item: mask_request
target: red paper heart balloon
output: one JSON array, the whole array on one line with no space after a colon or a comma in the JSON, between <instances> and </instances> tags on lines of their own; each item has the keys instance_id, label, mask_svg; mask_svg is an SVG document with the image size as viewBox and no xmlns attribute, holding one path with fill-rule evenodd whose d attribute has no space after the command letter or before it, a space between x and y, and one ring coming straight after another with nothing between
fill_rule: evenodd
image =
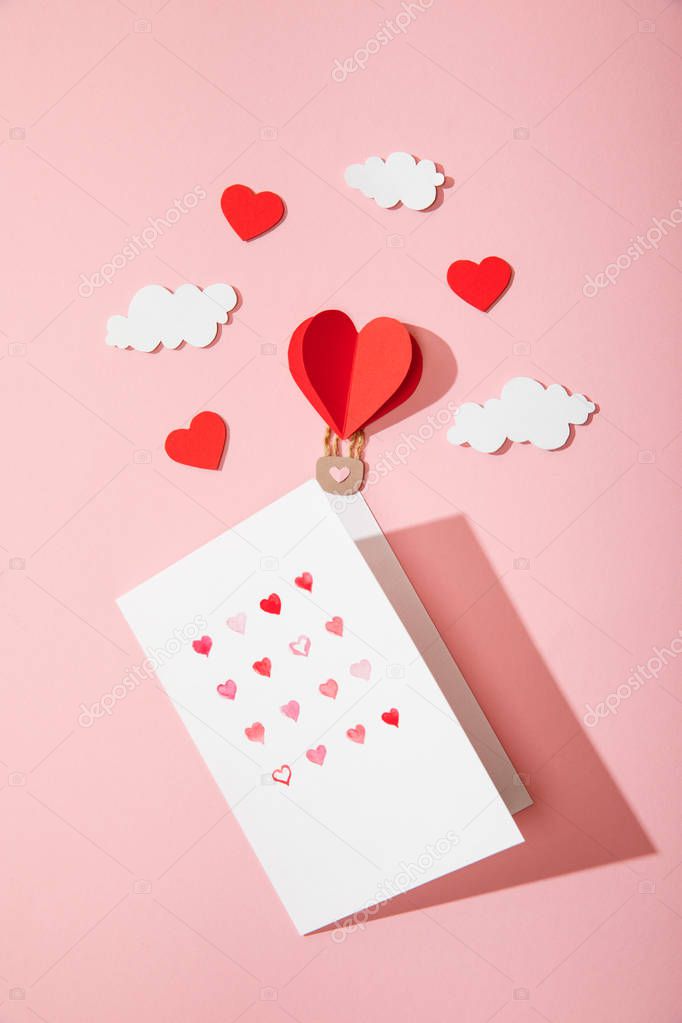
<instances>
[{"instance_id":1,"label":"red paper heart balloon","mask_svg":"<svg viewBox=\"0 0 682 1023\"><path fill-rule=\"evenodd\" d=\"M450 265L447 274L447 280L450 287L458 296L481 311L487 311L506 289L510 283L512 272L510 264L500 257L491 256L482 260L480 264L467 260L457 260Z\"/></svg>"},{"instance_id":2,"label":"red paper heart balloon","mask_svg":"<svg viewBox=\"0 0 682 1023\"><path fill-rule=\"evenodd\" d=\"M256 193L247 186L239 184L229 187L222 193L221 208L225 218L242 240L248 241L264 233L280 222L284 215L284 204L281 198L275 193L267 191Z\"/></svg>"},{"instance_id":3,"label":"red paper heart balloon","mask_svg":"<svg viewBox=\"0 0 682 1023\"><path fill-rule=\"evenodd\" d=\"M192 419L189 429L176 429L167 436L165 443L165 451L171 459L182 464L205 469L219 469L228 431L224 420L217 414L209 410L199 414Z\"/></svg>"},{"instance_id":4,"label":"red paper heart balloon","mask_svg":"<svg viewBox=\"0 0 682 1023\"><path fill-rule=\"evenodd\" d=\"M323 419L339 437L344 438L398 406L413 393L421 377L422 357L418 344L399 321L386 317L374 319L358 333L346 313L329 309L299 324L292 336L289 348L289 365L292 376L303 393Z\"/></svg>"}]
</instances>

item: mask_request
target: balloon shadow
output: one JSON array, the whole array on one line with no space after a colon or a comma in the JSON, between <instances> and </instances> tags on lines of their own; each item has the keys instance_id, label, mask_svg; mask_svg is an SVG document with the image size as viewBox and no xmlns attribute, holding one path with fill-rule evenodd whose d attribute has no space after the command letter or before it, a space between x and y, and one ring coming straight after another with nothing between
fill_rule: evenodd
<instances>
[{"instance_id":1,"label":"balloon shadow","mask_svg":"<svg viewBox=\"0 0 682 1023\"><path fill-rule=\"evenodd\" d=\"M451 389L457 374L457 364L453 351L445 341L433 332L409 323L404 323L410 334L419 345L423 358L423 368L422 377L413 394L402 404L366 427L364 431L368 438L380 431L396 424L438 401Z\"/></svg>"},{"instance_id":2,"label":"balloon shadow","mask_svg":"<svg viewBox=\"0 0 682 1023\"><path fill-rule=\"evenodd\" d=\"M525 843L401 894L376 907L367 918L371 921L655 853L655 849L588 737L587 729L574 713L488 561L464 517L456 516L388 534L387 538L416 589L424 593L435 623L516 770L507 785L522 782L535 802L515 816ZM490 757L467 726L467 713L456 680L444 681L443 662L436 676L438 640L413 634L405 610L405 598L389 584L385 590L463 726L492 776ZM362 553L384 586L379 569L386 550L376 537L358 541ZM513 808L514 793L499 784L499 776L495 782L504 801ZM456 648L447 633L457 624ZM464 609L452 620L452 607Z\"/></svg>"}]
</instances>

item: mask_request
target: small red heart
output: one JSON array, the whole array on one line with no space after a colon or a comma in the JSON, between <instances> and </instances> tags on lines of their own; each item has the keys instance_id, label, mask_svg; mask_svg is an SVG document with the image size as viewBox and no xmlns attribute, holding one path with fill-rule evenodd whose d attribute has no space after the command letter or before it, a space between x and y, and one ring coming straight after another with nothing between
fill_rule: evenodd
<instances>
[{"instance_id":1,"label":"small red heart","mask_svg":"<svg viewBox=\"0 0 682 1023\"><path fill-rule=\"evenodd\" d=\"M260 606L262 610L270 614L280 615L281 609L281 598L275 593L271 593L268 598L263 598L260 602Z\"/></svg>"},{"instance_id":2,"label":"small red heart","mask_svg":"<svg viewBox=\"0 0 682 1023\"><path fill-rule=\"evenodd\" d=\"M227 428L223 419L216 413L206 410L193 418L188 429L178 429L170 432L165 441L165 451L171 459L181 464L200 468L217 470L219 468L227 437Z\"/></svg>"},{"instance_id":3,"label":"small red heart","mask_svg":"<svg viewBox=\"0 0 682 1023\"><path fill-rule=\"evenodd\" d=\"M295 578L295 583L298 587L306 590L310 593L312 591L313 581L312 575L308 572L303 572L301 575Z\"/></svg>"},{"instance_id":4,"label":"small red heart","mask_svg":"<svg viewBox=\"0 0 682 1023\"><path fill-rule=\"evenodd\" d=\"M252 726L246 727L244 730L246 736L250 741L264 744L265 729L261 722L254 722Z\"/></svg>"},{"instance_id":5,"label":"small red heart","mask_svg":"<svg viewBox=\"0 0 682 1023\"><path fill-rule=\"evenodd\" d=\"M395 708L391 708L391 710L383 713L381 716L383 721L388 724L393 726L398 727L399 721L399 711Z\"/></svg>"},{"instance_id":6,"label":"small red heart","mask_svg":"<svg viewBox=\"0 0 682 1023\"><path fill-rule=\"evenodd\" d=\"M482 259L480 264L467 260L458 260L452 263L447 272L447 281L451 289L465 301L482 311L487 311L508 287L512 274L512 267L503 258L493 256Z\"/></svg>"},{"instance_id":7,"label":"small red heart","mask_svg":"<svg viewBox=\"0 0 682 1023\"><path fill-rule=\"evenodd\" d=\"M284 764L279 768L275 769L272 773L272 777L275 782L278 782L288 786L290 783L292 771L289 765Z\"/></svg>"},{"instance_id":8,"label":"small red heart","mask_svg":"<svg viewBox=\"0 0 682 1023\"><path fill-rule=\"evenodd\" d=\"M268 191L256 193L246 185L237 184L226 188L221 197L221 209L228 222L242 240L247 241L261 235L279 223L284 216L285 208L282 199L275 193Z\"/></svg>"},{"instance_id":9,"label":"small red heart","mask_svg":"<svg viewBox=\"0 0 682 1023\"><path fill-rule=\"evenodd\" d=\"M192 645L194 652L208 656L213 644L210 636L202 636L200 639L193 641Z\"/></svg>"},{"instance_id":10,"label":"small red heart","mask_svg":"<svg viewBox=\"0 0 682 1023\"><path fill-rule=\"evenodd\" d=\"M339 636L343 636L343 619L339 616L333 616L333 618L325 623L326 630L335 635Z\"/></svg>"},{"instance_id":11,"label":"small red heart","mask_svg":"<svg viewBox=\"0 0 682 1023\"><path fill-rule=\"evenodd\" d=\"M352 741L359 744L364 744L366 731L362 724L358 724L353 728L348 729L346 733L347 737Z\"/></svg>"},{"instance_id":12,"label":"small red heart","mask_svg":"<svg viewBox=\"0 0 682 1023\"><path fill-rule=\"evenodd\" d=\"M271 673L271 662L269 658L266 657L262 659L255 661L252 666L255 671L261 676L270 677Z\"/></svg>"}]
</instances>

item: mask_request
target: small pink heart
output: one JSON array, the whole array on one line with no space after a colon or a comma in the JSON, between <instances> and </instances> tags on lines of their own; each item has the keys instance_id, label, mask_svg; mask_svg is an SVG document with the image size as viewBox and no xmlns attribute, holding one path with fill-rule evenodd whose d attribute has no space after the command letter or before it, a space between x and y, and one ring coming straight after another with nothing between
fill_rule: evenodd
<instances>
[{"instance_id":1,"label":"small pink heart","mask_svg":"<svg viewBox=\"0 0 682 1023\"><path fill-rule=\"evenodd\" d=\"M335 680L330 678L325 682L319 685L319 693L332 699L336 698L338 691L338 684Z\"/></svg>"},{"instance_id":2,"label":"small pink heart","mask_svg":"<svg viewBox=\"0 0 682 1023\"><path fill-rule=\"evenodd\" d=\"M353 728L348 729L346 733L347 737L352 741L359 744L364 744L366 731L362 724L358 724Z\"/></svg>"},{"instance_id":3,"label":"small pink heart","mask_svg":"<svg viewBox=\"0 0 682 1023\"><path fill-rule=\"evenodd\" d=\"M194 652L208 656L213 644L211 637L207 636L202 636L200 639L193 641L192 645Z\"/></svg>"},{"instance_id":4,"label":"small pink heart","mask_svg":"<svg viewBox=\"0 0 682 1023\"><path fill-rule=\"evenodd\" d=\"M325 625L326 630L335 635L339 636L343 636L343 619L339 616L334 616L331 620L326 622Z\"/></svg>"},{"instance_id":5,"label":"small pink heart","mask_svg":"<svg viewBox=\"0 0 682 1023\"><path fill-rule=\"evenodd\" d=\"M365 659L363 659L355 663L350 666L350 674L355 677L365 680L370 679L371 669L371 665L369 661Z\"/></svg>"},{"instance_id":6,"label":"small pink heart","mask_svg":"<svg viewBox=\"0 0 682 1023\"><path fill-rule=\"evenodd\" d=\"M243 611L236 615L228 618L226 622L227 625L231 630L244 635L246 622L246 615Z\"/></svg>"},{"instance_id":7,"label":"small pink heart","mask_svg":"<svg viewBox=\"0 0 682 1023\"><path fill-rule=\"evenodd\" d=\"M296 641L292 641L289 645L290 650L296 655L307 657L309 653L311 642L309 638L304 635L300 635Z\"/></svg>"},{"instance_id":8,"label":"small pink heart","mask_svg":"<svg viewBox=\"0 0 682 1023\"><path fill-rule=\"evenodd\" d=\"M318 745L315 749L309 749L306 753L306 758L311 762L321 766L324 762L327 751L325 745Z\"/></svg>"},{"instance_id":9,"label":"small pink heart","mask_svg":"<svg viewBox=\"0 0 682 1023\"><path fill-rule=\"evenodd\" d=\"M259 742L264 745L264 740L265 730L263 725L259 722L254 722L252 726L245 728L245 734L248 739L253 742Z\"/></svg>"},{"instance_id":10,"label":"small pink heart","mask_svg":"<svg viewBox=\"0 0 682 1023\"><path fill-rule=\"evenodd\" d=\"M291 700L286 704L281 706L281 712L286 716L290 718L296 722L298 720L300 711L300 704L295 700Z\"/></svg>"},{"instance_id":11,"label":"small pink heart","mask_svg":"<svg viewBox=\"0 0 682 1023\"><path fill-rule=\"evenodd\" d=\"M216 687L218 694L230 700L234 700L237 689L236 683L232 679L228 679L225 683L221 683Z\"/></svg>"},{"instance_id":12,"label":"small pink heart","mask_svg":"<svg viewBox=\"0 0 682 1023\"><path fill-rule=\"evenodd\" d=\"M347 466L343 467L331 466L328 471L330 476L333 478L336 483L340 483L347 479L350 474L350 470Z\"/></svg>"},{"instance_id":13,"label":"small pink heart","mask_svg":"<svg viewBox=\"0 0 682 1023\"><path fill-rule=\"evenodd\" d=\"M288 786L290 782L292 773L290 766L285 764L276 769L272 773L272 777L275 782L278 782Z\"/></svg>"}]
</instances>

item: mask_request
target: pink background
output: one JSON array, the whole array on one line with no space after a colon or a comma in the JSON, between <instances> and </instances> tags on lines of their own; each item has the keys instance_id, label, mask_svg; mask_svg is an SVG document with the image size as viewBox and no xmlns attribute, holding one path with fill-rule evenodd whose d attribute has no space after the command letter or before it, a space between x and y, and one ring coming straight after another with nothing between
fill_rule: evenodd
<instances>
[{"instance_id":1,"label":"pink background","mask_svg":"<svg viewBox=\"0 0 682 1023\"><path fill-rule=\"evenodd\" d=\"M664 654L662 669L635 691L628 677L680 634L681 435L679 422L682 226L656 232L654 220L679 209L681 176L682 3L663 0L492 0L414 8L408 27L339 82L330 75L404 8L390 0L276 2L8 0L0 13L0 220L5 246L1 328L3 710L0 722L3 910L0 1019L56 1023L137 1020L267 1023L363 1020L678 1021L682 922L682 831L680 824L682 661ZM312 475L322 427L289 378L285 347L295 324L322 307L345 309L359 325L383 313L413 325L426 353L426 379L400 422L395 415L369 438L368 461L374 465L448 402L488 399L512 376L526 374L588 394L601 411L557 454L519 444L498 457L449 446L441 429L366 493L366 497L537 802L519 818L526 845L401 898L338 942L330 931L298 937L167 699L150 678L89 729L78 724L80 707L101 700L142 657L113 598ZM143 284L224 281L239 289L242 305L213 347L144 354L105 347L105 324ZM436 160L453 181L433 212L382 211L342 182L346 164L400 149ZM163 452L164 435L207 406L225 416L232 433L224 468L216 474L177 466ZM234 181L280 192L289 210L281 227L246 246L219 214L219 194ZM501 254L516 268L511 290L487 316L463 304L444 284L451 260ZM208 196L101 288L78 287L195 187ZM622 256L616 283L587 298L582 285ZM651 231L661 242L628 266L630 238ZM613 712L589 728L582 717L621 686Z\"/></svg>"}]
</instances>

